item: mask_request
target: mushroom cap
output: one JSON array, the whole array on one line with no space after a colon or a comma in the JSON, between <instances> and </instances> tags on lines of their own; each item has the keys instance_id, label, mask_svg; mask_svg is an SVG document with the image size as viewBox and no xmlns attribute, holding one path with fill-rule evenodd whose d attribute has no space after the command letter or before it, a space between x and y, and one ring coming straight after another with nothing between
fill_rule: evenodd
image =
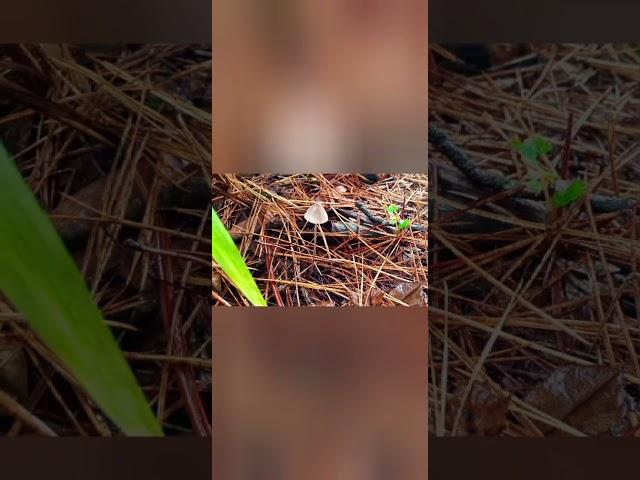
<instances>
[{"instance_id":1,"label":"mushroom cap","mask_svg":"<svg viewBox=\"0 0 640 480\"><path fill-rule=\"evenodd\" d=\"M328 221L328 215L324 207L320 202L316 202L308 208L304 215L305 220L313 224L318 225L322 224Z\"/></svg>"}]
</instances>

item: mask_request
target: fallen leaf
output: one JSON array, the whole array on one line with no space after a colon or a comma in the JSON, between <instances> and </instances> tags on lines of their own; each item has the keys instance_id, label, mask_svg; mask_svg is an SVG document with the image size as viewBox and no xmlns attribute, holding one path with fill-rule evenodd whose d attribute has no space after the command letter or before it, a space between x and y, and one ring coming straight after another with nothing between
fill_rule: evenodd
<instances>
[{"instance_id":1,"label":"fallen leaf","mask_svg":"<svg viewBox=\"0 0 640 480\"><path fill-rule=\"evenodd\" d=\"M383 304L384 302L384 291L377 287L374 287L370 295L370 304L374 306L379 306Z\"/></svg>"},{"instance_id":2,"label":"fallen leaf","mask_svg":"<svg viewBox=\"0 0 640 480\"><path fill-rule=\"evenodd\" d=\"M511 396L495 392L486 382L473 383L464 405L456 431L456 436L495 436L500 434L506 427L507 414ZM447 417L448 428L452 431L454 422L460 408L467 384L463 381L456 389L450 402Z\"/></svg>"},{"instance_id":3,"label":"fallen leaf","mask_svg":"<svg viewBox=\"0 0 640 480\"><path fill-rule=\"evenodd\" d=\"M319 302L311 305L314 307L335 307L335 303L333 301L329 300L325 301Z\"/></svg>"},{"instance_id":4,"label":"fallen leaf","mask_svg":"<svg viewBox=\"0 0 640 480\"><path fill-rule=\"evenodd\" d=\"M273 214L267 211L260 211L257 215L260 221L253 221L253 229L251 229L250 218L242 220L232 226L229 230L229 232L233 240L237 242L241 240L248 235L252 235L251 241L253 246L256 240L255 235L257 235L261 228L261 225L270 225L274 222L275 218Z\"/></svg>"},{"instance_id":5,"label":"fallen leaf","mask_svg":"<svg viewBox=\"0 0 640 480\"><path fill-rule=\"evenodd\" d=\"M107 182L107 177L100 177L99 179L87 185L74 194L63 198L60 203L51 213L53 224L65 243L73 251L87 239L94 224L86 219L99 216L98 212L102 210L103 198ZM139 194L135 193L131 197L125 215L127 219L137 218L144 210L144 204Z\"/></svg>"},{"instance_id":6,"label":"fallen leaf","mask_svg":"<svg viewBox=\"0 0 640 480\"><path fill-rule=\"evenodd\" d=\"M360 306L362 306L361 298L358 292L354 291L350 291L348 292L349 298L349 305Z\"/></svg>"},{"instance_id":7,"label":"fallen leaf","mask_svg":"<svg viewBox=\"0 0 640 480\"><path fill-rule=\"evenodd\" d=\"M0 389L15 398L22 403L27 399L28 385L26 359L22 347L5 342L0 342ZM0 415L4 412L0 409Z\"/></svg>"},{"instance_id":8,"label":"fallen leaf","mask_svg":"<svg viewBox=\"0 0 640 480\"><path fill-rule=\"evenodd\" d=\"M543 383L536 387L525 397L525 401L534 407L588 435L600 435L623 436L631 429L631 414L636 412L634 401L625 390L622 371L615 367L595 365L591 366L571 365L558 368ZM562 433L547 425L540 425L541 430L545 433L557 435Z\"/></svg>"},{"instance_id":9,"label":"fallen leaf","mask_svg":"<svg viewBox=\"0 0 640 480\"><path fill-rule=\"evenodd\" d=\"M212 282L213 290L219 293L222 289L222 284L220 275L216 274L213 274L212 278Z\"/></svg>"},{"instance_id":10,"label":"fallen leaf","mask_svg":"<svg viewBox=\"0 0 640 480\"><path fill-rule=\"evenodd\" d=\"M202 177L195 177L184 181L177 185L171 185L161 190L159 196L158 202L161 207L193 209L201 208L201 205L208 200L211 193L211 187L206 179Z\"/></svg>"},{"instance_id":11,"label":"fallen leaf","mask_svg":"<svg viewBox=\"0 0 640 480\"><path fill-rule=\"evenodd\" d=\"M186 282L190 285L202 287L207 287L213 284L213 282L210 282L208 278L198 276L194 276L190 275L186 277Z\"/></svg>"},{"instance_id":12,"label":"fallen leaf","mask_svg":"<svg viewBox=\"0 0 640 480\"><path fill-rule=\"evenodd\" d=\"M403 282L390 291L389 295L401 301L410 306L426 306L427 304L422 284L418 282Z\"/></svg>"},{"instance_id":13,"label":"fallen leaf","mask_svg":"<svg viewBox=\"0 0 640 480\"><path fill-rule=\"evenodd\" d=\"M258 232L259 226L257 222L255 224L252 231L249 227L249 220L250 219L246 218L237 223L229 229L229 233L234 241L241 240L245 235L254 234Z\"/></svg>"},{"instance_id":14,"label":"fallen leaf","mask_svg":"<svg viewBox=\"0 0 640 480\"><path fill-rule=\"evenodd\" d=\"M96 216L95 210L100 210L104 191L106 184L106 177L100 177L100 178L84 187L75 194L71 198L65 197L60 203L52 212L52 220L54 225L61 236L66 243L80 241L88 237L92 227L92 223L87 221L86 218Z\"/></svg>"},{"instance_id":15,"label":"fallen leaf","mask_svg":"<svg viewBox=\"0 0 640 480\"><path fill-rule=\"evenodd\" d=\"M233 240L236 241L240 239L249 232L248 227L248 218L241 221L234 225L230 228L229 232Z\"/></svg>"}]
</instances>

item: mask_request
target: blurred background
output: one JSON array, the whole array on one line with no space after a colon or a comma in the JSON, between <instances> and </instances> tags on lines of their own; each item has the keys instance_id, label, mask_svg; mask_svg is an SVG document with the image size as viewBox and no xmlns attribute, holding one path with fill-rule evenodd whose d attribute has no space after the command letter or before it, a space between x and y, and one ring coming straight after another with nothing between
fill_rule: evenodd
<instances>
[{"instance_id":1,"label":"blurred background","mask_svg":"<svg viewBox=\"0 0 640 480\"><path fill-rule=\"evenodd\" d=\"M318 172L390 171L413 172L426 171L427 63L427 3L421 0L218 0L213 6L214 90L213 98L215 114L213 172L255 173L267 171L285 173Z\"/></svg>"},{"instance_id":2,"label":"blurred background","mask_svg":"<svg viewBox=\"0 0 640 480\"><path fill-rule=\"evenodd\" d=\"M254 479L268 480L277 479L412 480L426 478L426 364L427 326L425 310L420 308L403 309L401 318L390 320L383 309L332 309L328 319L325 309L305 309L304 319L296 308L274 310L214 308L214 384L213 465L214 477L233 480Z\"/></svg>"}]
</instances>

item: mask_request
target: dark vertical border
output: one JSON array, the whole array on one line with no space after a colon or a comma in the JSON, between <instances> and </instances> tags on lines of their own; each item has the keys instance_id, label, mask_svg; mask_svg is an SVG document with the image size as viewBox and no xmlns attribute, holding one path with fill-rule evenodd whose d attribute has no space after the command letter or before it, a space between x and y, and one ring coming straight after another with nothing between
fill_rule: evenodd
<instances>
[{"instance_id":1,"label":"dark vertical border","mask_svg":"<svg viewBox=\"0 0 640 480\"><path fill-rule=\"evenodd\" d=\"M427 308L401 307L375 308L371 307L279 308L215 307L213 311L214 406L213 427L213 478L229 480L251 478L392 478L396 480L417 480L426 478L426 397ZM349 472L369 472L353 477L340 469L348 459Z\"/></svg>"},{"instance_id":2,"label":"dark vertical border","mask_svg":"<svg viewBox=\"0 0 640 480\"><path fill-rule=\"evenodd\" d=\"M27 43L36 42L59 43L63 42L78 43L211 43L212 26L212 0L137 0L133 1L121 0L98 1L64 0L53 2L45 0L26 0L14 2L4 2L2 8L2 27L0 31L0 43Z\"/></svg>"},{"instance_id":3,"label":"dark vertical border","mask_svg":"<svg viewBox=\"0 0 640 480\"><path fill-rule=\"evenodd\" d=\"M104 44L127 43L190 43L211 44L212 28L212 2L208 0L151 0L92 2L80 0L63 0L56 2L44 0L25 0L3 4L0 43L100 43ZM136 480L149 478L156 480L185 478L196 480L212 479L211 438L84 438L74 437L54 439L31 437L15 438L0 438L0 469L2 478L20 478L109 479Z\"/></svg>"},{"instance_id":4,"label":"dark vertical border","mask_svg":"<svg viewBox=\"0 0 640 480\"><path fill-rule=\"evenodd\" d=\"M0 438L0 460L3 478L28 479L44 478L51 479L80 480L90 479L99 480L139 480L143 479L164 480L186 479L193 480L208 480L212 479L211 454L211 440L192 437L186 438L163 438L159 439L141 438L71 438L47 439L32 437Z\"/></svg>"},{"instance_id":5,"label":"dark vertical border","mask_svg":"<svg viewBox=\"0 0 640 480\"><path fill-rule=\"evenodd\" d=\"M630 0L561 0L515 1L505 0L485 0L481 1L467 0L430 0L429 9L429 41L433 43L455 43L470 42L487 43L506 42L510 43L523 42L539 43L560 42L586 42L601 43L638 42L638 18L640 18L640 3Z\"/></svg>"},{"instance_id":6,"label":"dark vertical border","mask_svg":"<svg viewBox=\"0 0 640 480\"><path fill-rule=\"evenodd\" d=\"M546 480L623 478L622 476L637 470L638 446L638 439L624 439L598 438L584 439L552 438L530 439L490 438L475 437L471 438L441 438L429 437L429 480L460 480L472 478L489 478L493 480Z\"/></svg>"}]
</instances>

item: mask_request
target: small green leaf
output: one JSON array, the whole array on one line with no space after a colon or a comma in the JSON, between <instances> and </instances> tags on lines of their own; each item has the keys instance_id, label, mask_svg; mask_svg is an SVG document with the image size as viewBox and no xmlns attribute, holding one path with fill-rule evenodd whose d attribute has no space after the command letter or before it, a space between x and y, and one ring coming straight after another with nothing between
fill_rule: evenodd
<instances>
[{"instance_id":1,"label":"small green leaf","mask_svg":"<svg viewBox=\"0 0 640 480\"><path fill-rule=\"evenodd\" d=\"M530 191L532 191L535 195L539 194L543 191L544 187L543 181L539 178L535 178L528 181L527 185Z\"/></svg>"},{"instance_id":2,"label":"small green leaf","mask_svg":"<svg viewBox=\"0 0 640 480\"><path fill-rule=\"evenodd\" d=\"M528 141L523 143L518 150L525 159L535 163L537 166L538 153L534 146Z\"/></svg>"},{"instance_id":3,"label":"small green leaf","mask_svg":"<svg viewBox=\"0 0 640 480\"><path fill-rule=\"evenodd\" d=\"M536 152L540 155L544 154L545 155L552 151L552 145L549 141L544 138L537 136L531 138L531 142Z\"/></svg>"},{"instance_id":4,"label":"small green leaf","mask_svg":"<svg viewBox=\"0 0 640 480\"><path fill-rule=\"evenodd\" d=\"M550 185L554 183L560 179L560 178L556 171L554 170L545 170L544 174L542 176L544 182L548 185Z\"/></svg>"},{"instance_id":5,"label":"small green leaf","mask_svg":"<svg viewBox=\"0 0 640 480\"><path fill-rule=\"evenodd\" d=\"M527 142L522 145L518 150L524 160L531 166L540 172L543 168L538 159L538 153L535 148L531 143Z\"/></svg>"},{"instance_id":6,"label":"small green leaf","mask_svg":"<svg viewBox=\"0 0 640 480\"><path fill-rule=\"evenodd\" d=\"M212 255L214 260L227 275L233 283L254 306L267 306L266 302L245 262L232 239L229 233L216 213L212 208Z\"/></svg>"},{"instance_id":7,"label":"small green leaf","mask_svg":"<svg viewBox=\"0 0 640 480\"><path fill-rule=\"evenodd\" d=\"M515 138L509 144L511 149L518 151L521 149L523 144L521 140L517 138Z\"/></svg>"},{"instance_id":8,"label":"small green leaf","mask_svg":"<svg viewBox=\"0 0 640 480\"><path fill-rule=\"evenodd\" d=\"M403 230L409 227L411 223L410 219L404 219L398 223L398 228L401 230Z\"/></svg>"},{"instance_id":9,"label":"small green leaf","mask_svg":"<svg viewBox=\"0 0 640 480\"><path fill-rule=\"evenodd\" d=\"M552 144L547 140L538 136L534 136L523 142L517 139L512 141L510 145L514 150L518 151L527 162L536 169L542 169L542 167L538 160L539 156L548 154L552 149Z\"/></svg>"},{"instance_id":10,"label":"small green leaf","mask_svg":"<svg viewBox=\"0 0 640 480\"><path fill-rule=\"evenodd\" d=\"M553 200L555 205L559 207L563 207L569 205L574 202L582 198L586 191L587 187L587 183L581 180L576 180L571 183L565 190L561 191L557 191L554 195Z\"/></svg>"},{"instance_id":11,"label":"small green leaf","mask_svg":"<svg viewBox=\"0 0 640 480\"><path fill-rule=\"evenodd\" d=\"M393 204L386 206L386 211L391 215L393 215L399 212L400 208L398 205Z\"/></svg>"}]
</instances>

